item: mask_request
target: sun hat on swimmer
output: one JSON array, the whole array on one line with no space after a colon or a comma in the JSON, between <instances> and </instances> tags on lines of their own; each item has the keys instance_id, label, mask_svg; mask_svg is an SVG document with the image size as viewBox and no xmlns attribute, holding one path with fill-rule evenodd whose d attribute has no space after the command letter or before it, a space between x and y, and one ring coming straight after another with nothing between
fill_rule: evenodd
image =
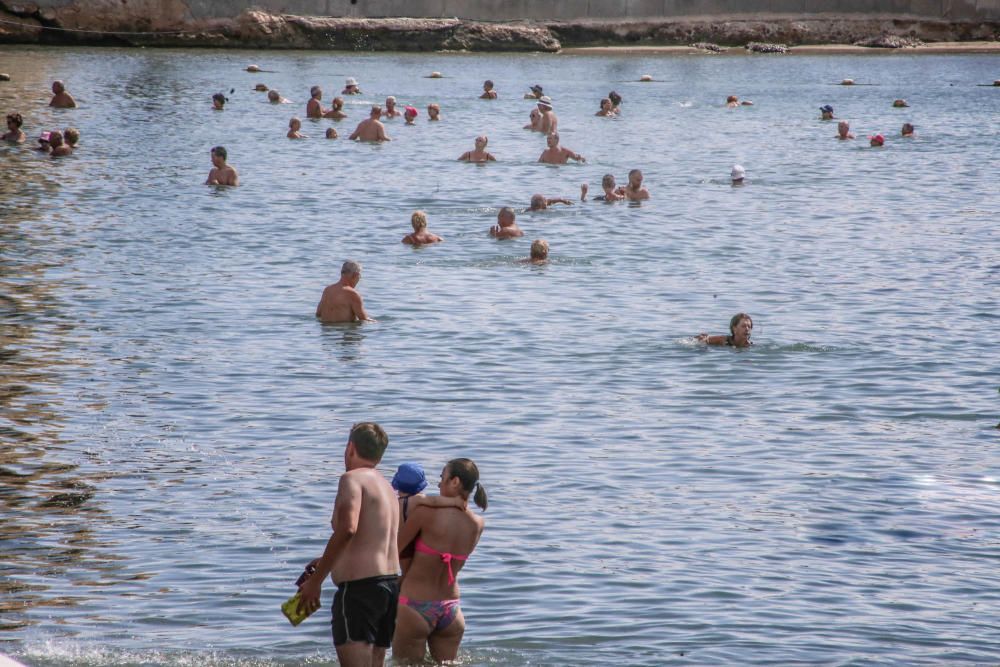
<instances>
[{"instance_id":1,"label":"sun hat on swimmer","mask_svg":"<svg viewBox=\"0 0 1000 667\"><path fill-rule=\"evenodd\" d=\"M828 104L821 107L820 106L820 111L824 113L834 113L834 108L830 105Z\"/></svg>"},{"instance_id":2,"label":"sun hat on swimmer","mask_svg":"<svg viewBox=\"0 0 1000 667\"><path fill-rule=\"evenodd\" d=\"M358 84L355 78L351 77L346 79L345 86L357 86Z\"/></svg>"},{"instance_id":3,"label":"sun hat on swimmer","mask_svg":"<svg viewBox=\"0 0 1000 667\"><path fill-rule=\"evenodd\" d=\"M731 173L731 177L733 180L737 180L745 178L746 173L744 167L737 164L732 167Z\"/></svg>"},{"instance_id":4,"label":"sun hat on swimmer","mask_svg":"<svg viewBox=\"0 0 1000 667\"><path fill-rule=\"evenodd\" d=\"M425 489L427 485L425 473L421 465L416 463L403 463L398 468L391 482L392 487L396 490L404 493L413 494L419 493Z\"/></svg>"},{"instance_id":5,"label":"sun hat on swimmer","mask_svg":"<svg viewBox=\"0 0 1000 667\"><path fill-rule=\"evenodd\" d=\"M553 106L551 98L547 96L543 96L539 99L537 104L542 106L548 109L552 109Z\"/></svg>"},{"instance_id":6,"label":"sun hat on swimmer","mask_svg":"<svg viewBox=\"0 0 1000 667\"><path fill-rule=\"evenodd\" d=\"M533 84L535 85L530 86L530 90L531 90L537 94L543 92L543 88L542 86L538 84Z\"/></svg>"}]
</instances>

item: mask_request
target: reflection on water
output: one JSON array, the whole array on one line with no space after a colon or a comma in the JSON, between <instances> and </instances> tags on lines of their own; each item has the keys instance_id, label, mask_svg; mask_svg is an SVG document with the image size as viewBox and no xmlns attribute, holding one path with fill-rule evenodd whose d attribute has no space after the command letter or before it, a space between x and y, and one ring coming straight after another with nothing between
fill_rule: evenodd
<instances>
[{"instance_id":1,"label":"reflection on water","mask_svg":"<svg viewBox=\"0 0 1000 667\"><path fill-rule=\"evenodd\" d=\"M362 323L347 323L343 324L329 324L321 325L320 329L323 341L323 349L337 356L341 361L348 362L357 360L363 353L363 343L366 336L365 327L373 325Z\"/></svg>"}]
</instances>

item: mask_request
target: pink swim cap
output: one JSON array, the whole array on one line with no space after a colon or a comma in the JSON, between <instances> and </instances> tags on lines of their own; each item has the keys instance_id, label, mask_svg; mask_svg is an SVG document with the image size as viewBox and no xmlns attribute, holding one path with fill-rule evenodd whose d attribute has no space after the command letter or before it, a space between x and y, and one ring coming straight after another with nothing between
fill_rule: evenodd
<instances>
[{"instance_id":1,"label":"pink swim cap","mask_svg":"<svg viewBox=\"0 0 1000 667\"><path fill-rule=\"evenodd\" d=\"M410 115L414 116L414 117L418 115L418 110L414 107L410 106L406 106L404 110L406 115Z\"/></svg>"}]
</instances>

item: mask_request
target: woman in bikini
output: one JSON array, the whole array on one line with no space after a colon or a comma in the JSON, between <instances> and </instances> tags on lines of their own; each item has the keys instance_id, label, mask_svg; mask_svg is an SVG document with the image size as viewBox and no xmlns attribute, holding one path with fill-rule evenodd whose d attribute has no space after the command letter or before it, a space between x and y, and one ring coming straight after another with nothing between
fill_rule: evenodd
<instances>
[{"instance_id":1,"label":"woman in bikini","mask_svg":"<svg viewBox=\"0 0 1000 667\"><path fill-rule=\"evenodd\" d=\"M484 519L468 509L469 496L484 512L487 506L487 495L479 480L478 468L472 460L461 458L450 461L443 469L439 486L441 496L462 499L463 507L434 509L426 506L411 507L397 543L402 552L412 541L415 551L412 563L401 587L396 627L392 647L394 660L403 664L421 664L428 649L433 659L439 662L455 660L465 629L465 622L460 607L460 595L456 577L477 544L485 524Z\"/></svg>"},{"instance_id":2,"label":"woman in bikini","mask_svg":"<svg viewBox=\"0 0 1000 667\"><path fill-rule=\"evenodd\" d=\"M475 149L472 151L468 151L463 154L457 159L460 161L482 163L482 162L495 161L496 159L493 155L485 150L488 143L488 136L481 135L475 138Z\"/></svg>"},{"instance_id":3,"label":"woman in bikini","mask_svg":"<svg viewBox=\"0 0 1000 667\"><path fill-rule=\"evenodd\" d=\"M753 322L751 316L745 313L738 313L731 318L730 325L730 335L709 335L705 333L697 335L697 340L711 345L728 346L740 348L744 347L748 347L753 344L750 339L753 327Z\"/></svg>"}]
</instances>

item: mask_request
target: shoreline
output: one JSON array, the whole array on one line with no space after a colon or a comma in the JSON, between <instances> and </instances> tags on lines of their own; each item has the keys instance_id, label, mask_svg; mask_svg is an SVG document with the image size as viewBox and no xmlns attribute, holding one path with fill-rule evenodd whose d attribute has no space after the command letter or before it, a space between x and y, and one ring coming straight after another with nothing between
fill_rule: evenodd
<instances>
[{"instance_id":1,"label":"shoreline","mask_svg":"<svg viewBox=\"0 0 1000 667\"><path fill-rule=\"evenodd\" d=\"M902 48L888 48L866 47L850 44L806 44L790 46L785 55L889 55L963 54L1000 53L1000 42L972 41L974 42L942 42ZM742 47L731 47L720 53L714 53L689 46L593 46L591 47L569 47L559 50L560 55L599 55L604 54L617 55L690 55L699 54L727 56L761 56Z\"/></svg>"}]
</instances>

